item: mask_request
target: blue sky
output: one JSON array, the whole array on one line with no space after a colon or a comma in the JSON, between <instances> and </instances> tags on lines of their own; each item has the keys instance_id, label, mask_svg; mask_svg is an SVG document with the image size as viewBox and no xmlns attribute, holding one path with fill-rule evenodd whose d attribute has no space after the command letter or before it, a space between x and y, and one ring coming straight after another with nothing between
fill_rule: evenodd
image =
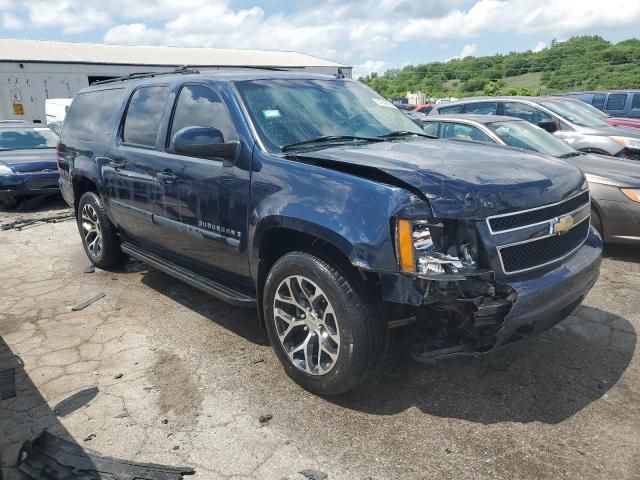
<instances>
[{"instance_id":1,"label":"blue sky","mask_svg":"<svg viewBox=\"0 0 640 480\"><path fill-rule=\"evenodd\" d=\"M0 37L7 37L131 44L201 46L299 51L354 66L357 75L415 63L444 60L465 54L482 55L545 48L553 39L562 40L578 34L600 35L613 42L637 36L640 22L640 1L634 0L448 0L301 0L295 1L269 0L260 2L253 0L0 0Z\"/></svg>"}]
</instances>

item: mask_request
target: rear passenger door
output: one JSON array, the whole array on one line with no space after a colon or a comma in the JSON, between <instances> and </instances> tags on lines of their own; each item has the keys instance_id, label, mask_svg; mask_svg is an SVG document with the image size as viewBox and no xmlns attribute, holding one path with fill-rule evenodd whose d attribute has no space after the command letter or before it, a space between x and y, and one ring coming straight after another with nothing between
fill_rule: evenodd
<instances>
[{"instance_id":1,"label":"rear passenger door","mask_svg":"<svg viewBox=\"0 0 640 480\"><path fill-rule=\"evenodd\" d=\"M119 134L103 166L103 176L114 221L125 233L135 241L155 245L158 231L153 222L153 215L156 203L161 193L160 186L156 177L157 172L156 159L158 155L158 136L170 88L166 85L150 85L137 87L131 95L119 130Z\"/></svg>"},{"instance_id":2,"label":"rear passenger door","mask_svg":"<svg viewBox=\"0 0 640 480\"><path fill-rule=\"evenodd\" d=\"M173 136L185 127L214 127L222 133L225 143L239 138L226 105L222 99L222 86L189 83L176 88L176 99L163 150L158 163L158 169L164 178L160 183L161 191L156 211L155 222L163 228L158 240L166 250L178 255L191 268L203 267L205 274L225 273L237 274L240 280L248 276L248 260L244 249L247 227L247 211L249 192L250 172L237 165L250 165L250 152L240 149L239 155L248 157L243 161L231 162L218 158L199 158L176 154L173 148Z\"/></svg>"},{"instance_id":3,"label":"rear passenger door","mask_svg":"<svg viewBox=\"0 0 640 480\"><path fill-rule=\"evenodd\" d=\"M628 94L626 93L610 93L607 98L605 106L605 112L613 116L625 116L626 106Z\"/></svg>"}]
</instances>

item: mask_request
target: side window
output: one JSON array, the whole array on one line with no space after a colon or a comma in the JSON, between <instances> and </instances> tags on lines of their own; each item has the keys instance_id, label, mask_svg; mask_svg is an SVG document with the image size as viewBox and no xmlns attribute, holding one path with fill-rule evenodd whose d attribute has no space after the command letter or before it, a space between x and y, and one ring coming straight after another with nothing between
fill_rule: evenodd
<instances>
[{"instance_id":1,"label":"side window","mask_svg":"<svg viewBox=\"0 0 640 480\"><path fill-rule=\"evenodd\" d=\"M445 107L439 108L438 111L439 114L453 114L460 113L462 109L463 105L453 105L455 106Z\"/></svg>"},{"instance_id":2,"label":"side window","mask_svg":"<svg viewBox=\"0 0 640 480\"><path fill-rule=\"evenodd\" d=\"M633 111L640 112L640 93L634 93L633 96L632 100L631 109Z\"/></svg>"},{"instance_id":3,"label":"side window","mask_svg":"<svg viewBox=\"0 0 640 480\"><path fill-rule=\"evenodd\" d=\"M466 105L464 109L464 113L473 114L495 115L497 111L497 102L478 102L476 103L471 103Z\"/></svg>"},{"instance_id":4,"label":"side window","mask_svg":"<svg viewBox=\"0 0 640 480\"><path fill-rule=\"evenodd\" d=\"M150 86L137 88L131 98L125 118L122 136L123 142L137 145L155 147L162 117L169 91L168 86Z\"/></svg>"},{"instance_id":5,"label":"side window","mask_svg":"<svg viewBox=\"0 0 640 480\"><path fill-rule=\"evenodd\" d=\"M504 115L507 116L519 118L527 121L535 125L542 121L552 121L553 119L550 115L539 109L523 103L511 102L504 102Z\"/></svg>"},{"instance_id":6,"label":"side window","mask_svg":"<svg viewBox=\"0 0 640 480\"><path fill-rule=\"evenodd\" d=\"M595 107L601 110L603 110L606 96L606 94L599 93L593 95L592 104Z\"/></svg>"},{"instance_id":7,"label":"side window","mask_svg":"<svg viewBox=\"0 0 640 480\"><path fill-rule=\"evenodd\" d=\"M422 127L425 132L426 133L430 135L437 136L438 128L438 122L423 122Z\"/></svg>"},{"instance_id":8,"label":"side window","mask_svg":"<svg viewBox=\"0 0 640 480\"><path fill-rule=\"evenodd\" d=\"M124 95L124 88L92 91L77 95L74 99L64 122L63 133L64 138L88 141L96 141L105 140L107 133L113 128L114 116L117 109L121 106Z\"/></svg>"},{"instance_id":9,"label":"side window","mask_svg":"<svg viewBox=\"0 0 640 480\"><path fill-rule=\"evenodd\" d=\"M431 111L433 107L431 106L424 106L426 107L421 107L418 111L418 112L423 114L427 114Z\"/></svg>"},{"instance_id":10,"label":"side window","mask_svg":"<svg viewBox=\"0 0 640 480\"><path fill-rule=\"evenodd\" d=\"M233 126L232 121L219 95L209 88L201 85L187 85L181 89L176 105L171 128L169 140L170 144L175 133L183 128L192 126L211 127L218 129L222 133L224 141L237 140L237 135Z\"/></svg>"},{"instance_id":11,"label":"side window","mask_svg":"<svg viewBox=\"0 0 640 480\"><path fill-rule=\"evenodd\" d=\"M490 137L477 128L469 125L449 122L443 122L441 129L441 138L467 140L469 140L487 143L494 143Z\"/></svg>"},{"instance_id":12,"label":"side window","mask_svg":"<svg viewBox=\"0 0 640 480\"><path fill-rule=\"evenodd\" d=\"M627 94L609 94L606 104L606 110L624 110L627 98Z\"/></svg>"}]
</instances>

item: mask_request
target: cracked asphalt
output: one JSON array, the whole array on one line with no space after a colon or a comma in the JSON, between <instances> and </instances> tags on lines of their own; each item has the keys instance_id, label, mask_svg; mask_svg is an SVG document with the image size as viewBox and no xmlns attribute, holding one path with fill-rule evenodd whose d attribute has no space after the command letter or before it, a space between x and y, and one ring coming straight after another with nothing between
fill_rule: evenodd
<instances>
[{"instance_id":1,"label":"cracked asphalt","mask_svg":"<svg viewBox=\"0 0 640 480\"><path fill-rule=\"evenodd\" d=\"M88 264L73 220L0 232L0 369L16 366L17 397L0 401L0 451L4 480L24 478L15 468L19 445L45 428L104 455L130 460L194 467L201 479L305 479L299 472L311 468L328 474L328 479L523 479L527 478L640 479L640 360L637 351L637 332L640 327L640 248L607 248L598 284L572 316L545 334L478 359L452 360L428 367L412 363L407 353L412 331L394 332L387 358L378 375L347 396L325 400L305 392L286 377L256 321L256 311L233 308L142 264L131 262L119 272L83 273ZM24 216L35 218L53 213L43 210L27 213L0 211L0 224ZM99 293L106 296L80 311L70 309ZM55 214L66 210L57 202Z\"/></svg>"}]
</instances>

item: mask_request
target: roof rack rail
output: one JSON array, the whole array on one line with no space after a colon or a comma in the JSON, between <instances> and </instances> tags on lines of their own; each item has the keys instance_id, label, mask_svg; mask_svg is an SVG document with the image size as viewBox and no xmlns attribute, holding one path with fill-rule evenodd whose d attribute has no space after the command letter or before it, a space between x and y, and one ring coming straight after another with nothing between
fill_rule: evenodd
<instances>
[{"instance_id":1,"label":"roof rack rail","mask_svg":"<svg viewBox=\"0 0 640 480\"><path fill-rule=\"evenodd\" d=\"M120 77L94 82L92 85L99 85L135 79L148 78L164 75L183 74L196 74L201 73L195 69L185 65L170 71L158 72L143 72L133 73Z\"/></svg>"}]
</instances>

